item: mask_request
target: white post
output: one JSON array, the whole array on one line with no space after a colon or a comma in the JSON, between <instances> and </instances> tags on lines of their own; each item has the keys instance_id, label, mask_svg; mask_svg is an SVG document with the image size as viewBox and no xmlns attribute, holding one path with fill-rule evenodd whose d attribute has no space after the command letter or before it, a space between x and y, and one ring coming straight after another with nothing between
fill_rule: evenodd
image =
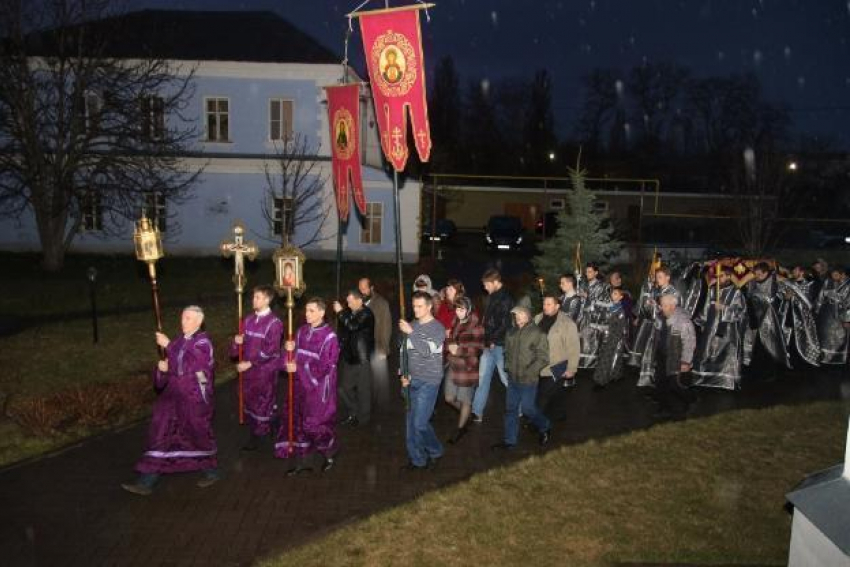
<instances>
[{"instance_id":1,"label":"white post","mask_svg":"<svg viewBox=\"0 0 850 567\"><path fill-rule=\"evenodd\" d=\"M845 480L850 480L850 418L848 421L848 432L846 444L845 459L844 463L843 476Z\"/></svg>"}]
</instances>

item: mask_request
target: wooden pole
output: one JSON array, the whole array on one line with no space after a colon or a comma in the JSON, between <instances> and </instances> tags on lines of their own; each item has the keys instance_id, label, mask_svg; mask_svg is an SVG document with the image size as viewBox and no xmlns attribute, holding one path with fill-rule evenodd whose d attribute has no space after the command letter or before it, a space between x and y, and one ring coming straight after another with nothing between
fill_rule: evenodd
<instances>
[{"instance_id":1,"label":"wooden pole","mask_svg":"<svg viewBox=\"0 0 850 567\"><path fill-rule=\"evenodd\" d=\"M291 456L294 450L294 436L293 432L294 420L294 413L293 409L294 397L294 373L288 370L288 451ZM292 287L287 287L287 304L286 302L288 320L287 331L287 341L293 341L293 312L294 304ZM287 351L287 362L291 363L295 361L295 355L294 351Z\"/></svg>"},{"instance_id":2,"label":"wooden pole","mask_svg":"<svg viewBox=\"0 0 850 567\"><path fill-rule=\"evenodd\" d=\"M163 329L161 310L158 292L159 292L155 264L154 262L148 262L149 274L151 283L152 295L152 299L154 311L156 327L157 331L161 333ZM165 350L159 346L157 348L160 359L163 360L166 358Z\"/></svg>"},{"instance_id":3,"label":"wooden pole","mask_svg":"<svg viewBox=\"0 0 850 567\"><path fill-rule=\"evenodd\" d=\"M243 373L238 371L238 412L239 424L242 425L245 423L244 414L244 388ZM243 325L243 307L242 294L237 291L237 332L240 336L243 335L244 330ZM244 335L243 337L243 344L238 345L238 362L243 362L243 357Z\"/></svg>"}]
</instances>

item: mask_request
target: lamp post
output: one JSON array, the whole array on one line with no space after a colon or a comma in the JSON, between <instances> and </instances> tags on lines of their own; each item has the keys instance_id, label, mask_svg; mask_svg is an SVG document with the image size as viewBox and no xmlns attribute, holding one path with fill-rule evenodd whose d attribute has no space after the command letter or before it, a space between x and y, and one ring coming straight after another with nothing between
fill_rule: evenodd
<instances>
[{"instance_id":1,"label":"lamp post","mask_svg":"<svg viewBox=\"0 0 850 567\"><path fill-rule=\"evenodd\" d=\"M97 344L99 339L98 330L98 318L96 300L96 281L98 273L95 267L92 266L87 269L87 278L89 282L91 313L93 339L93 343Z\"/></svg>"},{"instance_id":2,"label":"lamp post","mask_svg":"<svg viewBox=\"0 0 850 567\"><path fill-rule=\"evenodd\" d=\"M151 223L143 212L142 218L136 223L134 231L134 241L137 260L147 263L151 285L153 306L157 331L162 333L162 319L158 291L158 286L156 270L156 261L164 256L160 230ZM161 347L157 347L161 359L165 359L165 350Z\"/></svg>"}]
</instances>

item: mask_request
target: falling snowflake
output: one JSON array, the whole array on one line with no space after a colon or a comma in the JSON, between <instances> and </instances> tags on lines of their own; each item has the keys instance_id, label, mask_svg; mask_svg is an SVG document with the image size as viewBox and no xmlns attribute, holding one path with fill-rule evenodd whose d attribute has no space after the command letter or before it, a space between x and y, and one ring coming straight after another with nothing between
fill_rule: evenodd
<instances>
[{"instance_id":1,"label":"falling snowflake","mask_svg":"<svg viewBox=\"0 0 850 567\"><path fill-rule=\"evenodd\" d=\"M760 65L762 61L763 57L763 55L761 51L756 49L753 53L753 61L755 65Z\"/></svg>"},{"instance_id":2,"label":"falling snowflake","mask_svg":"<svg viewBox=\"0 0 850 567\"><path fill-rule=\"evenodd\" d=\"M785 46L784 51L784 56L786 60L790 59L792 51L791 50L790 46Z\"/></svg>"},{"instance_id":3,"label":"falling snowflake","mask_svg":"<svg viewBox=\"0 0 850 567\"><path fill-rule=\"evenodd\" d=\"M622 80L618 79L615 82L615 86L616 92L619 97L622 97L624 93L624 84Z\"/></svg>"},{"instance_id":4,"label":"falling snowflake","mask_svg":"<svg viewBox=\"0 0 850 567\"><path fill-rule=\"evenodd\" d=\"M802 88L805 87L806 81L805 77L801 75L802 76L798 76L797 81L797 83L798 87Z\"/></svg>"},{"instance_id":5,"label":"falling snowflake","mask_svg":"<svg viewBox=\"0 0 850 567\"><path fill-rule=\"evenodd\" d=\"M498 27L498 13L495 11L491 11L490 17L492 23L494 27Z\"/></svg>"},{"instance_id":6,"label":"falling snowflake","mask_svg":"<svg viewBox=\"0 0 850 567\"><path fill-rule=\"evenodd\" d=\"M481 80L480 85L481 90L483 95L486 96L488 95L490 87L490 80L485 78Z\"/></svg>"}]
</instances>

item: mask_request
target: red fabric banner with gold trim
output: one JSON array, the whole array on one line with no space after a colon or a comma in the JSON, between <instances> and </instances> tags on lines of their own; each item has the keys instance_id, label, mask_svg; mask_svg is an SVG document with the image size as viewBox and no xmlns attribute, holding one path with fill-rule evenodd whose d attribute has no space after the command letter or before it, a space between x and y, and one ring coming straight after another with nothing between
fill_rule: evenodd
<instances>
[{"instance_id":1,"label":"red fabric banner with gold trim","mask_svg":"<svg viewBox=\"0 0 850 567\"><path fill-rule=\"evenodd\" d=\"M409 7L358 13L376 113L384 154L398 172L404 169L409 153L407 142L407 120L409 111L417 153L422 162L428 161L432 144L428 119L425 82L425 73L419 16L420 8L414 5Z\"/></svg>"},{"instance_id":2,"label":"red fabric banner with gold trim","mask_svg":"<svg viewBox=\"0 0 850 567\"><path fill-rule=\"evenodd\" d=\"M359 132L359 83L349 85L331 86L325 87L328 101L328 118L330 129L330 145L332 149L332 162L333 180L339 217L343 221L347 220L349 213L349 191L353 196L356 207L365 216L366 210L362 181Z\"/></svg>"}]
</instances>

